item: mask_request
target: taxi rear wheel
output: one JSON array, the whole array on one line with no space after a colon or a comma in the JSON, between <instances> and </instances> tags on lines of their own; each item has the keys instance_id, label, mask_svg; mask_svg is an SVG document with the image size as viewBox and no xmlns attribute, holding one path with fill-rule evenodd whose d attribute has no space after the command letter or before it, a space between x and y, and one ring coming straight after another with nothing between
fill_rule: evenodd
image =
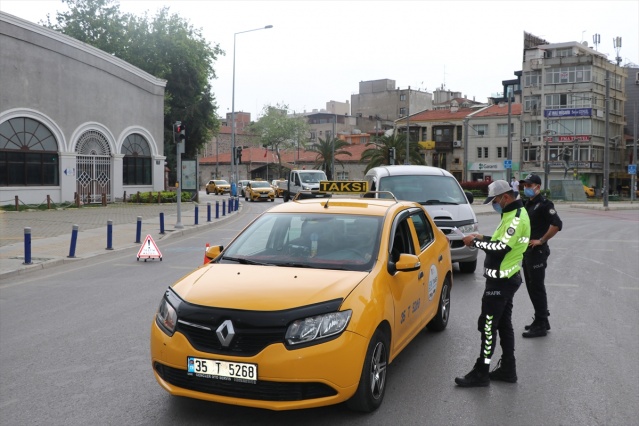
<instances>
[{"instance_id":1,"label":"taxi rear wheel","mask_svg":"<svg viewBox=\"0 0 639 426\"><path fill-rule=\"evenodd\" d=\"M446 327L449 319L450 309L450 282L449 278L446 278L442 286L437 314L427 325L427 328L432 331L443 331Z\"/></svg>"},{"instance_id":2,"label":"taxi rear wheel","mask_svg":"<svg viewBox=\"0 0 639 426\"><path fill-rule=\"evenodd\" d=\"M384 397L386 386L387 367L389 354L389 340L384 330L378 329L373 336L369 344L359 384L356 392L351 399L346 402L350 409L363 412L371 412L377 409L381 404Z\"/></svg>"},{"instance_id":3,"label":"taxi rear wheel","mask_svg":"<svg viewBox=\"0 0 639 426\"><path fill-rule=\"evenodd\" d=\"M459 262L459 266L460 272L465 273L474 273L476 269L477 264L477 260L473 260L475 261L467 262Z\"/></svg>"}]
</instances>

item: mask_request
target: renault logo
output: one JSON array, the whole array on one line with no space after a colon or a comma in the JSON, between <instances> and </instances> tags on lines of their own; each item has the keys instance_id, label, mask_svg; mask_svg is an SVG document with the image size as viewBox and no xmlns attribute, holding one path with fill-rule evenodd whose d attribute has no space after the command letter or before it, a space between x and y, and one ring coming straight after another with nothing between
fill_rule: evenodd
<instances>
[{"instance_id":1,"label":"renault logo","mask_svg":"<svg viewBox=\"0 0 639 426\"><path fill-rule=\"evenodd\" d=\"M226 320L217 328L216 333L219 340L223 347L228 347L230 344L235 334L234 328L231 320Z\"/></svg>"}]
</instances>

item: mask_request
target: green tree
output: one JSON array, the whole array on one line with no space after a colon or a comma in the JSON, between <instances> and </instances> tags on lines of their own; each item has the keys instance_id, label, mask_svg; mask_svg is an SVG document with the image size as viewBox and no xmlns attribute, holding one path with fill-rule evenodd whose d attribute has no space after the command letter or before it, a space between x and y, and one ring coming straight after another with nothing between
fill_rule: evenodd
<instances>
[{"instance_id":1,"label":"green tree","mask_svg":"<svg viewBox=\"0 0 639 426\"><path fill-rule=\"evenodd\" d=\"M403 164L406 157L406 139L405 135L394 134L391 136L383 136L365 144L371 147L364 151L361 157L361 161L367 163L365 172L374 167L390 164L389 151L390 148L395 148L395 160L394 164ZM424 165L424 160L420 152L420 147L417 141L409 141L409 164Z\"/></svg>"},{"instance_id":2,"label":"green tree","mask_svg":"<svg viewBox=\"0 0 639 426\"><path fill-rule=\"evenodd\" d=\"M316 164L318 167L326 172L328 180L333 180L332 171L333 151L335 155L335 162L341 165L343 165L342 161L337 158L338 155L345 155L352 156L351 152L341 149L350 145L346 142L338 138L326 139L319 138L319 142L311 144L307 149L307 151L317 153Z\"/></svg>"},{"instance_id":3,"label":"green tree","mask_svg":"<svg viewBox=\"0 0 639 426\"><path fill-rule=\"evenodd\" d=\"M175 171L176 151L173 139L173 123L180 120L186 125L187 139L185 157L195 158L198 152L219 129L216 101L209 82L216 77L213 65L218 56L224 54L217 44L211 45L203 37L200 29L196 29L177 14L171 14L167 7L158 10L154 17L150 18L148 12L139 17L131 14L121 14L117 0L62 0L69 8L68 12L57 13L55 26L50 17L42 24L116 56L159 78L167 80L164 105L164 154Z\"/></svg>"},{"instance_id":4,"label":"green tree","mask_svg":"<svg viewBox=\"0 0 639 426\"><path fill-rule=\"evenodd\" d=\"M262 111L262 115L258 121L251 124L249 131L259 137L260 142L263 147L271 147L275 150L278 160L279 166L279 170L282 170L282 163L280 150L295 148L299 144L303 145L308 133L308 123L304 117L288 116L288 106L278 104L274 106L266 105Z\"/></svg>"}]
</instances>

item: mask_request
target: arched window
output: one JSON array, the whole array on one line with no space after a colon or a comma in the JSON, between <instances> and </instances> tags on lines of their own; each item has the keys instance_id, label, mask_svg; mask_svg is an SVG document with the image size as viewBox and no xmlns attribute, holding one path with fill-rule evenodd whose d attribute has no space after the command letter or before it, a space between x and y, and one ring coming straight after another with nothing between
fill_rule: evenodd
<instances>
[{"instance_id":1,"label":"arched window","mask_svg":"<svg viewBox=\"0 0 639 426\"><path fill-rule=\"evenodd\" d=\"M140 134L131 134L124 140L122 148L122 154L124 154L123 163L123 185L152 185L152 161L150 149L147 141Z\"/></svg>"},{"instance_id":2,"label":"arched window","mask_svg":"<svg viewBox=\"0 0 639 426\"><path fill-rule=\"evenodd\" d=\"M19 117L0 123L0 186L59 186L59 158L57 141L50 130L40 122L31 118Z\"/></svg>"}]
</instances>

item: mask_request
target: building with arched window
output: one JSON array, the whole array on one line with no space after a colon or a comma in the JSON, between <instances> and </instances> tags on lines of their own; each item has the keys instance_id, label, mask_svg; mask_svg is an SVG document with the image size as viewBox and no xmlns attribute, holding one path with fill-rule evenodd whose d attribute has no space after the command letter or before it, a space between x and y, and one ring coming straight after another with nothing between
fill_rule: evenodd
<instances>
[{"instance_id":1,"label":"building with arched window","mask_svg":"<svg viewBox=\"0 0 639 426\"><path fill-rule=\"evenodd\" d=\"M76 193L84 203L101 202L103 194L110 203L136 191L158 191L164 189L164 175L163 110L166 81L155 77L107 53L67 36L0 11L0 175L0 204L12 204L16 195L24 204L40 204L50 195L52 202L72 202Z\"/></svg>"}]
</instances>

